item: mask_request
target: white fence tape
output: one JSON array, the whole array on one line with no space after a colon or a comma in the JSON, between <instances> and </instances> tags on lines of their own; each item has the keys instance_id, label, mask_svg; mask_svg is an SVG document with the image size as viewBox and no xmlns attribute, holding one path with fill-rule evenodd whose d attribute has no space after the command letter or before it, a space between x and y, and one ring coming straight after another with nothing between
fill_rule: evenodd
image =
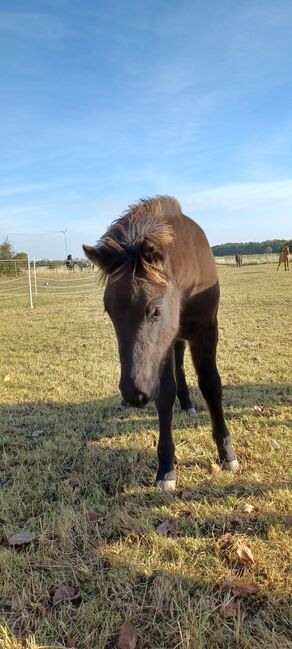
<instances>
[{"instance_id":1,"label":"white fence tape","mask_svg":"<svg viewBox=\"0 0 292 649\"><path fill-rule=\"evenodd\" d=\"M45 271L41 268L36 266L35 259L31 260L27 259L27 267L23 267L23 260L17 260L12 268L12 272L21 272L21 277L9 277L0 274L0 296L1 304L7 300L11 301L14 298L28 298L28 304L32 309L34 304L38 304L39 299L44 300L47 296L49 300L53 297L74 297L96 294L99 290L97 279L97 272L84 269L81 276L77 277L73 272L61 269L49 269ZM10 260L6 261L11 264Z\"/></svg>"}]
</instances>

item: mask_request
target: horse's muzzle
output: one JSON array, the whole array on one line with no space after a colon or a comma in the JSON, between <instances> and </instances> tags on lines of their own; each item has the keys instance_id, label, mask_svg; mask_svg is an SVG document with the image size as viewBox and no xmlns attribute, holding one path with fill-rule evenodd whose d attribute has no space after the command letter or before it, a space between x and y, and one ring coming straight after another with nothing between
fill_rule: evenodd
<instances>
[{"instance_id":1,"label":"horse's muzzle","mask_svg":"<svg viewBox=\"0 0 292 649\"><path fill-rule=\"evenodd\" d=\"M150 399L146 394L141 392L133 393L129 393L122 391L122 395L127 404L131 405L132 407L139 408L143 408L146 406Z\"/></svg>"}]
</instances>

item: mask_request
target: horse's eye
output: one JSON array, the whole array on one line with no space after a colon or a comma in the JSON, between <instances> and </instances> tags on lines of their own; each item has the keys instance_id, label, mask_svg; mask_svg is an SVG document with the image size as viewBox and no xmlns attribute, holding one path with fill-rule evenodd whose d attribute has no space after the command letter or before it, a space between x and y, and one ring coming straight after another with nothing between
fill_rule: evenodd
<instances>
[{"instance_id":1,"label":"horse's eye","mask_svg":"<svg viewBox=\"0 0 292 649\"><path fill-rule=\"evenodd\" d=\"M157 318L159 318L161 314L160 310L156 307L153 311L151 315L151 322L153 322L157 320L159 319Z\"/></svg>"}]
</instances>

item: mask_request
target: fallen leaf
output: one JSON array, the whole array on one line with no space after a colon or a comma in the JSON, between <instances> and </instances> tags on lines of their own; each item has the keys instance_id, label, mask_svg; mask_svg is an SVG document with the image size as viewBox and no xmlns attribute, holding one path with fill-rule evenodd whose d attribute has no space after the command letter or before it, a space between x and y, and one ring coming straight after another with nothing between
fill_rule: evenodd
<instances>
[{"instance_id":1,"label":"fallen leaf","mask_svg":"<svg viewBox=\"0 0 292 649\"><path fill-rule=\"evenodd\" d=\"M237 555L241 562L244 563L252 564L254 563L254 559L251 550L246 544L242 543L240 543L237 548Z\"/></svg>"},{"instance_id":2,"label":"fallen leaf","mask_svg":"<svg viewBox=\"0 0 292 649\"><path fill-rule=\"evenodd\" d=\"M158 525L156 529L157 534L168 537L169 536L173 536L176 530L176 525L175 521L165 521Z\"/></svg>"},{"instance_id":3,"label":"fallen leaf","mask_svg":"<svg viewBox=\"0 0 292 649\"><path fill-rule=\"evenodd\" d=\"M247 597L251 595L256 594L259 590L259 586L256 584L250 583L246 583L238 581L239 582L233 581L235 582L225 582L224 585L227 588L232 592L234 596L239 597Z\"/></svg>"},{"instance_id":4,"label":"fallen leaf","mask_svg":"<svg viewBox=\"0 0 292 649\"><path fill-rule=\"evenodd\" d=\"M71 636L70 636L66 638L66 647L69 649L77 649L77 642L75 638Z\"/></svg>"},{"instance_id":5,"label":"fallen leaf","mask_svg":"<svg viewBox=\"0 0 292 649\"><path fill-rule=\"evenodd\" d=\"M77 593L75 588L71 586L65 585L61 585L63 586L58 587L55 592L53 598L53 605L55 606L59 604L64 602L73 601L80 598L80 595Z\"/></svg>"},{"instance_id":6,"label":"fallen leaf","mask_svg":"<svg viewBox=\"0 0 292 649\"><path fill-rule=\"evenodd\" d=\"M35 538L35 534L25 530L23 530L10 537L8 541L10 546L13 546L11 547L26 545L32 543Z\"/></svg>"},{"instance_id":7,"label":"fallen leaf","mask_svg":"<svg viewBox=\"0 0 292 649\"><path fill-rule=\"evenodd\" d=\"M226 619L227 619L234 616L234 615L237 611L237 604L235 599L231 599L226 605L223 604L220 609L220 616Z\"/></svg>"},{"instance_id":8,"label":"fallen leaf","mask_svg":"<svg viewBox=\"0 0 292 649\"><path fill-rule=\"evenodd\" d=\"M135 626L131 624L124 623L121 628L118 643L118 649L135 649L137 644L137 635Z\"/></svg>"},{"instance_id":9,"label":"fallen leaf","mask_svg":"<svg viewBox=\"0 0 292 649\"><path fill-rule=\"evenodd\" d=\"M193 491L185 490L181 492L180 492L179 496L183 499L188 501L193 499L194 495Z\"/></svg>"},{"instance_id":10,"label":"fallen leaf","mask_svg":"<svg viewBox=\"0 0 292 649\"><path fill-rule=\"evenodd\" d=\"M212 463L208 465L208 470L209 474L219 474L217 473L221 472L221 466L215 463Z\"/></svg>"},{"instance_id":11,"label":"fallen leaf","mask_svg":"<svg viewBox=\"0 0 292 649\"><path fill-rule=\"evenodd\" d=\"M240 508L243 513L251 514L254 510L254 506L253 505L249 503L246 503Z\"/></svg>"},{"instance_id":12,"label":"fallen leaf","mask_svg":"<svg viewBox=\"0 0 292 649\"><path fill-rule=\"evenodd\" d=\"M91 512L88 512L87 517L88 522L92 523L96 523L97 522L99 517L97 513L98 512L93 511L89 511Z\"/></svg>"},{"instance_id":13,"label":"fallen leaf","mask_svg":"<svg viewBox=\"0 0 292 649\"><path fill-rule=\"evenodd\" d=\"M40 436L43 432L43 430L37 430L33 431L30 435L30 437L36 438Z\"/></svg>"},{"instance_id":14,"label":"fallen leaf","mask_svg":"<svg viewBox=\"0 0 292 649\"><path fill-rule=\"evenodd\" d=\"M232 514L227 516L226 516L225 520L226 530L231 532L237 529L241 525L242 521L241 517L237 516L239 515Z\"/></svg>"},{"instance_id":15,"label":"fallen leaf","mask_svg":"<svg viewBox=\"0 0 292 649\"><path fill-rule=\"evenodd\" d=\"M283 517L283 523L290 527L291 526L292 528L292 515L288 515Z\"/></svg>"},{"instance_id":16,"label":"fallen leaf","mask_svg":"<svg viewBox=\"0 0 292 649\"><path fill-rule=\"evenodd\" d=\"M273 439L272 439L270 443L271 443L271 445L272 449L277 450L281 449L280 448L280 445L277 440Z\"/></svg>"}]
</instances>

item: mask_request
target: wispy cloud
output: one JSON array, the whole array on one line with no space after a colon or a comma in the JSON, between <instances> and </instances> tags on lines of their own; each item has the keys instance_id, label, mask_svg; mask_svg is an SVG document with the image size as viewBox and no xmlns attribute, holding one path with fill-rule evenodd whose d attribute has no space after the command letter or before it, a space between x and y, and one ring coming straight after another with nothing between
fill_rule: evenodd
<instances>
[{"instance_id":1,"label":"wispy cloud","mask_svg":"<svg viewBox=\"0 0 292 649\"><path fill-rule=\"evenodd\" d=\"M204 211L218 209L217 208L234 211L245 208L250 208L254 209L259 203L265 203L271 201L287 200L292 203L292 179L289 179L281 181L234 184L216 187L197 192L185 197L184 202L188 209Z\"/></svg>"},{"instance_id":2,"label":"wispy cloud","mask_svg":"<svg viewBox=\"0 0 292 649\"><path fill-rule=\"evenodd\" d=\"M24 11L26 12L17 11L11 12L0 11L0 33L27 39L30 41L40 41L55 44L72 35L73 33L72 29L59 18L51 14L45 13Z\"/></svg>"},{"instance_id":3,"label":"wispy cloud","mask_svg":"<svg viewBox=\"0 0 292 649\"><path fill-rule=\"evenodd\" d=\"M54 180L49 182L44 182L28 183L20 185L11 181L6 184L0 181L0 199L8 197L13 197L17 195L24 194L33 194L66 187L71 186L75 183L73 179L65 179L61 181Z\"/></svg>"}]
</instances>

